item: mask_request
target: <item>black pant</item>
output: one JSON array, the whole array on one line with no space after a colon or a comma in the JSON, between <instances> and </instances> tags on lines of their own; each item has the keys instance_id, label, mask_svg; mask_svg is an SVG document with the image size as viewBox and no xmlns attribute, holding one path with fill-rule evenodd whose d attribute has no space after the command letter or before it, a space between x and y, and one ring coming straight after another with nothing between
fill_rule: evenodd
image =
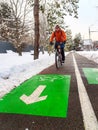
<instances>
[{"instance_id":1,"label":"black pant","mask_svg":"<svg viewBox=\"0 0 98 130\"><path fill-rule=\"evenodd\" d=\"M64 62L65 58L64 48L61 48L62 59Z\"/></svg>"}]
</instances>

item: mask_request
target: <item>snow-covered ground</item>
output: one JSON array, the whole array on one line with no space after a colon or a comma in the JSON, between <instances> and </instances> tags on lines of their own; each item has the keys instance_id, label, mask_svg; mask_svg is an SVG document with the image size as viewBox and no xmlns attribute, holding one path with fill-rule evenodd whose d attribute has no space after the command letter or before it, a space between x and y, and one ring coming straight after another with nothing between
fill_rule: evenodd
<instances>
[{"instance_id":1,"label":"snow-covered ground","mask_svg":"<svg viewBox=\"0 0 98 130\"><path fill-rule=\"evenodd\" d=\"M5 94L9 92L15 87L20 86L18 85L28 79L34 75L38 74L39 72L48 67L52 65L53 63L54 65L54 61L55 57L54 54L49 55L46 51L45 54L40 53L39 55L39 59L35 60L33 60L33 55L30 54L33 52L29 53L23 53L23 55L22 56L18 56L18 54L11 51L7 52L9 53L4 54L0 54L0 97L4 96ZM79 52L76 53L80 53L78 54L82 55L90 59L91 60L93 60L98 63L98 51L83 51ZM67 55L68 53L66 52L65 54Z\"/></svg>"},{"instance_id":2,"label":"snow-covered ground","mask_svg":"<svg viewBox=\"0 0 98 130\"><path fill-rule=\"evenodd\" d=\"M89 60L93 60L94 62L98 63L98 51L77 51L77 53L88 58Z\"/></svg>"}]
</instances>

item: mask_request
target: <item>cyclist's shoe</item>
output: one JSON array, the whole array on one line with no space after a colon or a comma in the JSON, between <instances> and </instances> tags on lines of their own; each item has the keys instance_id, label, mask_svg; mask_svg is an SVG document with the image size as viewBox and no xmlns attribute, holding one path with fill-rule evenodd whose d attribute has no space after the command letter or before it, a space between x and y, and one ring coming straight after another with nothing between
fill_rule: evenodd
<instances>
[{"instance_id":1,"label":"cyclist's shoe","mask_svg":"<svg viewBox=\"0 0 98 130\"><path fill-rule=\"evenodd\" d=\"M66 61L62 60L62 64L63 63Z\"/></svg>"}]
</instances>

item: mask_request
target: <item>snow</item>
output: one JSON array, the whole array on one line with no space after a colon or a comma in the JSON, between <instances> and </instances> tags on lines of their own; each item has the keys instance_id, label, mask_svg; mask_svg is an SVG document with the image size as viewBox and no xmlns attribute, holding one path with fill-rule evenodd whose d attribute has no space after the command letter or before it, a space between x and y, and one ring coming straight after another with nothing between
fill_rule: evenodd
<instances>
[{"instance_id":1,"label":"snow","mask_svg":"<svg viewBox=\"0 0 98 130\"><path fill-rule=\"evenodd\" d=\"M4 53L0 54L0 98L2 97L16 87L18 87L21 83L35 75L42 71L44 69L54 64L55 56L54 54L49 55L46 51L45 54L39 53L39 59L35 60L33 60L33 57L32 52L27 52L22 54L24 55L20 56L18 54L11 51L6 52L8 53ZM93 60L98 63L98 51L80 51L82 52L77 52L77 53L86 57L91 60ZM68 52L64 53L66 54L66 55L70 53Z\"/></svg>"},{"instance_id":2,"label":"snow","mask_svg":"<svg viewBox=\"0 0 98 130\"><path fill-rule=\"evenodd\" d=\"M31 56L32 52L30 53L26 52L28 53L23 53L22 57L21 55L20 57L18 54L11 51L8 51L10 52L4 54L0 54L0 62L1 60L0 65L0 97L4 96L5 94L9 92L15 87L19 86L19 84L20 84L34 75L38 74L39 72L43 70L43 69L48 67L54 63L54 56L53 54L49 56L49 55L46 51L44 55L41 53L40 52L39 59L35 60L33 60L33 56L32 54Z\"/></svg>"},{"instance_id":3,"label":"snow","mask_svg":"<svg viewBox=\"0 0 98 130\"><path fill-rule=\"evenodd\" d=\"M98 51L79 51L81 52L76 52L79 54L83 56L84 56L90 60L92 60L97 63L98 63Z\"/></svg>"}]
</instances>

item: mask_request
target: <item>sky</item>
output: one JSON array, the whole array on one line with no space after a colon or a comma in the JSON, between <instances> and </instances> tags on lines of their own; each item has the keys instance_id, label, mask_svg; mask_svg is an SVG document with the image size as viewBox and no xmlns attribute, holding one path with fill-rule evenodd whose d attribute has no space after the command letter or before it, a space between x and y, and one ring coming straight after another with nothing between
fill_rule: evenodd
<instances>
[{"instance_id":1,"label":"sky","mask_svg":"<svg viewBox=\"0 0 98 130\"><path fill-rule=\"evenodd\" d=\"M13 89L17 87L23 82L28 79L37 74L46 68L54 64L55 62L55 57L54 53L50 55L49 55L46 51L44 55L41 53L39 53L39 59L35 60L33 60L33 55L31 55L33 52L22 53L24 54L21 56L18 55L18 54L11 51L7 51L9 52L0 54L0 85L0 98L4 96L4 95L8 93ZM77 53L81 55L86 57L91 60L91 59L97 63L98 63L98 51L77 51ZM65 56L66 56L71 52L65 52Z\"/></svg>"},{"instance_id":2,"label":"sky","mask_svg":"<svg viewBox=\"0 0 98 130\"><path fill-rule=\"evenodd\" d=\"M88 39L89 37L89 28L90 26L90 30L93 31L98 31L98 12L97 14L98 10L98 0L79 0L79 4L77 5L79 5L78 12L78 19L72 17L66 16L65 21L68 26L69 24L69 29L73 30L72 31L73 38L76 34L81 33L82 38L84 39ZM94 42L94 40L98 40L98 32L91 32L91 38Z\"/></svg>"}]
</instances>

